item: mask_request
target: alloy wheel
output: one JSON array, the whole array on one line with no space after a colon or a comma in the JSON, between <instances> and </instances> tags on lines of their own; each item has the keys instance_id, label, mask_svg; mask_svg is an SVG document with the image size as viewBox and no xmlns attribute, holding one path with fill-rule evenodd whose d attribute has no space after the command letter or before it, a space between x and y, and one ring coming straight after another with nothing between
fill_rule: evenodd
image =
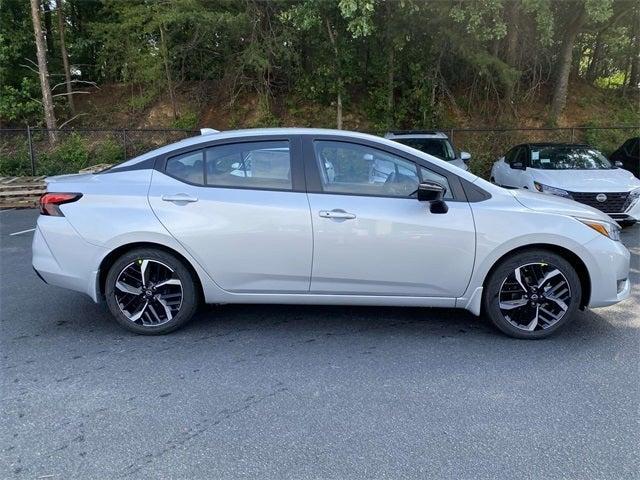
<instances>
[{"instance_id":1,"label":"alloy wheel","mask_svg":"<svg viewBox=\"0 0 640 480\"><path fill-rule=\"evenodd\" d=\"M499 307L504 318L517 328L529 332L547 329L559 322L565 315L569 308L572 297L569 282L563 273L556 267L547 263L529 263L516 268L502 283L499 293Z\"/></svg>"},{"instance_id":2,"label":"alloy wheel","mask_svg":"<svg viewBox=\"0 0 640 480\"><path fill-rule=\"evenodd\" d=\"M114 292L116 301L121 311L131 322L144 327L153 327L162 325L173 319L178 313L182 305L183 297L182 283L172 268L165 264L156 260L146 259L138 259L125 267L119 274L116 281Z\"/></svg>"}]
</instances>

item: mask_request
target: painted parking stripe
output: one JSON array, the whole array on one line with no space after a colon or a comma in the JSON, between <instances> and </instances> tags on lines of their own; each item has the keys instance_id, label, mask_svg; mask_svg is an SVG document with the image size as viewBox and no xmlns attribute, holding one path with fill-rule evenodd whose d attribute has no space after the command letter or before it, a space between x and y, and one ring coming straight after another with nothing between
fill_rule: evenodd
<instances>
[{"instance_id":1,"label":"painted parking stripe","mask_svg":"<svg viewBox=\"0 0 640 480\"><path fill-rule=\"evenodd\" d=\"M30 228L32 229L29 229L12 233L9 235L12 236L18 235L35 231L35 228Z\"/></svg>"}]
</instances>

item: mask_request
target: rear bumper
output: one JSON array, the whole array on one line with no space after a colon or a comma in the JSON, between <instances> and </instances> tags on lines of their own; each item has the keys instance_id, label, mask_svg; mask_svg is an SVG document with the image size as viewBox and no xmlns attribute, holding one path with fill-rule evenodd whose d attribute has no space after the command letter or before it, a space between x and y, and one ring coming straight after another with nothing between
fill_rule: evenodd
<instances>
[{"instance_id":1,"label":"rear bumper","mask_svg":"<svg viewBox=\"0 0 640 480\"><path fill-rule=\"evenodd\" d=\"M32 265L39 277L48 284L62 287L87 294L95 301L98 302L98 268L100 259L106 254L105 249L88 243L78 234L64 217L52 217L42 216L39 217L32 244Z\"/></svg>"},{"instance_id":2,"label":"rear bumper","mask_svg":"<svg viewBox=\"0 0 640 480\"><path fill-rule=\"evenodd\" d=\"M629 278L630 262L630 253L622 243L612 241L603 236L599 236L585 245L592 257L591 264L587 266L591 277L591 294L588 306L592 308L609 306L624 300L630 296L631 286Z\"/></svg>"}]
</instances>

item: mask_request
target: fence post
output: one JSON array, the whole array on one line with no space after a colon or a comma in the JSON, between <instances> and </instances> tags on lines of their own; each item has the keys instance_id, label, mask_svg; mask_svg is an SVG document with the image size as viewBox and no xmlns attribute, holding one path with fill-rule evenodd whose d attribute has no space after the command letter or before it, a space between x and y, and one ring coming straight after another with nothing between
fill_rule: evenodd
<instances>
[{"instance_id":1,"label":"fence post","mask_svg":"<svg viewBox=\"0 0 640 480\"><path fill-rule=\"evenodd\" d=\"M453 127L450 131L450 137L449 139L451 144L454 144L453 140L454 134L454 130Z\"/></svg>"},{"instance_id":2,"label":"fence post","mask_svg":"<svg viewBox=\"0 0 640 480\"><path fill-rule=\"evenodd\" d=\"M34 152L33 148L33 144L30 126L27 126L27 132L28 142L29 154L31 166L31 172L32 176L36 176L36 165Z\"/></svg>"},{"instance_id":3,"label":"fence post","mask_svg":"<svg viewBox=\"0 0 640 480\"><path fill-rule=\"evenodd\" d=\"M575 134L575 130L572 126L571 131L571 143L574 143Z\"/></svg>"},{"instance_id":4,"label":"fence post","mask_svg":"<svg viewBox=\"0 0 640 480\"><path fill-rule=\"evenodd\" d=\"M127 132L126 128L122 130L123 150L123 161L126 161L127 159Z\"/></svg>"}]
</instances>

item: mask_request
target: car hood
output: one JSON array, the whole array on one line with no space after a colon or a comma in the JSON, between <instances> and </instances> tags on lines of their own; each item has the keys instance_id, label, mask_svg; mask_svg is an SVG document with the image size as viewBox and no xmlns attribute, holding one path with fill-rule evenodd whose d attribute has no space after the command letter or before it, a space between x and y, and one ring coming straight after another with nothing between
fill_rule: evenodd
<instances>
[{"instance_id":1,"label":"car hood","mask_svg":"<svg viewBox=\"0 0 640 480\"><path fill-rule=\"evenodd\" d=\"M547 194L530 192L525 190L508 190L519 203L525 207L535 211L546 213L559 214L593 220L597 220L610 222L614 221L608 215L596 209L569 199Z\"/></svg>"},{"instance_id":2,"label":"car hood","mask_svg":"<svg viewBox=\"0 0 640 480\"><path fill-rule=\"evenodd\" d=\"M603 170L579 170L575 169L565 170L548 170L529 168L527 170L531 175L534 181L553 187L576 192L592 192L596 193L607 192L626 192L640 187L640 180L633 176L631 172L619 168Z\"/></svg>"}]
</instances>

